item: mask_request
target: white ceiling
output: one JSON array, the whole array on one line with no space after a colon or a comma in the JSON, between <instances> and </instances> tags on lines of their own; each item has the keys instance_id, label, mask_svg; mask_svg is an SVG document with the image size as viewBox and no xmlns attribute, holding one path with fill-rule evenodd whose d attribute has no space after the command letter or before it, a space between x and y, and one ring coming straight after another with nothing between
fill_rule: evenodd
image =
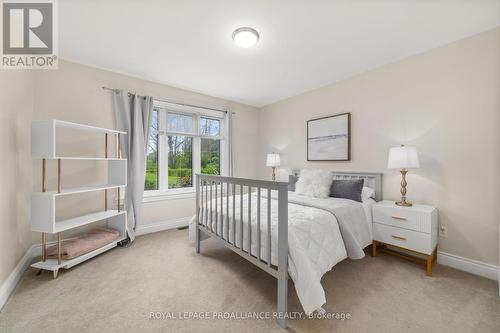
<instances>
[{"instance_id":1,"label":"white ceiling","mask_svg":"<svg viewBox=\"0 0 500 333\"><path fill-rule=\"evenodd\" d=\"M412 0L279 1L250 0L246 1L201 1L80 0L61 0L59 4L60 56L65 59L106 69L255 106L263 106L349 77L354 75L496 27L500 25L500 1L486 0ZM261 39L253 49L242 49L235 46L231 38L232 31L241 26L249 26L258 30Z\"/></svg>"}]
</instances>

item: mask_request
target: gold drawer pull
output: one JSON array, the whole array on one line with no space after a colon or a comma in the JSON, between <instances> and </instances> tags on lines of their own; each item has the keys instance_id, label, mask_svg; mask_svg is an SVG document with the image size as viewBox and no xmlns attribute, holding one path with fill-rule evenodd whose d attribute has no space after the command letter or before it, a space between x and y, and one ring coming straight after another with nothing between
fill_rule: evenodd
<instances>
[{"instance_id":1,"label":"gold drawer pull","mask_svg":"<svg viewBox=\"0 0 500 333\"><path fill-rule=\"evenodd\" d=\"M404 217L394 216L392 216L392 218L398 220L402 220L406 221L408 219Z\"/></svg>"},{"instance_id":2,"label":"gold drawer pull","mask_svg":"<svg viewBox=\"0 0 500 333\"><path fill-rule=\"evenodd\" d=\"M391 236L394 238L399 240L403 240L405 241L408 240L404 237L393 235Z\"/></svg>"}]
</instances>

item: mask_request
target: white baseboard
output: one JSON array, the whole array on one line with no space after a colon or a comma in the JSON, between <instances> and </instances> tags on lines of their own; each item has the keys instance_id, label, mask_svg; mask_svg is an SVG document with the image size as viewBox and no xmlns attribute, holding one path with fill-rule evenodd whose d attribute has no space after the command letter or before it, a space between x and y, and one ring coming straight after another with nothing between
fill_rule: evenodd
<instances>
[{"instance_id":1,"label":"white baseboard","mask_svg":"<svg viewBox=\"0 0 500 333\"><path fill-rule=\"evenodd\" d=\"M156 223L138 226L136 229L136 236L138 236L156 232L188 226L192 216L176 219L164 221Z\"/></svg>"},{"instance_id":2,"label":"white baseboard","mask_svg":"<svg viewBox=\"0 0 500 333\"><path fill-rule=\"evenodd\" d=\"M492 280L499 281L499 287L500 285L500 267L490 264L485 263L471 259L466 258L458 256L444 252L438 251L438 264L451 267L456 269L487 278Z\"/></svg>"},{"instance_id":3,"label":"white baseboard","mask_svg":"<svg viewBox=\"0 0 500 333\"><path fill-rule=\"evenodd\" d=\"M35 244L29 248L21 259L16 266L7 279L0 287L0 310L5 305L8 299L15 289L22 276L25 271L29 266L34 256L33 256Z\"/></svg>"}]
</instances>

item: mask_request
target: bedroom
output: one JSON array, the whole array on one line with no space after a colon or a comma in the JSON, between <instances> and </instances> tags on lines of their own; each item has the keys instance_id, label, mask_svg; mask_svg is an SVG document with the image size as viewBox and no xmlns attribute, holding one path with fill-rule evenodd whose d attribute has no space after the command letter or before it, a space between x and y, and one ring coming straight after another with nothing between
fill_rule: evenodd
<instances>
[{"instance_id":1,"label":"bedroom","mask_svg":"<svg viewBox=\"0 0 500 333\"><path fill-rule=\"evenodd\" d=\"M29 50L45 63L28 64L18 51L9 53L4 36L0 69L3 167L0 249L0 332L83 331L293 331L297 332L418 331L496 332L500 330L499 263L500 251L500 2L334 1L253 2L249 1L64 1L53 2L49 12L36 5L25 31L52 48L47 54ZM25 30L11 28L23 7L14 1L2 1L2 28L13 41ZM37 29L47 16L52 18L51 37ZM414 206L396 205L403 197ZM408 186L402 188L402 169ZM196 233L201 241L197 254Z\"/></svg>"}]
</instances>

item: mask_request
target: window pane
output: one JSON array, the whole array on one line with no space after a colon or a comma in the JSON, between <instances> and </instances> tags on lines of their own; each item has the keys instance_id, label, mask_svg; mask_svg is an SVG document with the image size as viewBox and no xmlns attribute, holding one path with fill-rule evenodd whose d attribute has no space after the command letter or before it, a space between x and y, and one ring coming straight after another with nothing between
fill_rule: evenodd
<instances>
[{"instance_id":1,"label":"window pane","mask_svg":"<svg viewBox=\"0 0 500 333\"><path fill-rule=\"evenodd\" d=\"M193 118L194 117L185 115L172 113L168 113L167 125L167 129L168 131L179 132L192 133L193 131Z\"/></svg>"},{"instance_id":2,"label":"window pane","mask_svg":"<svg viewBox=\"0 0 500 333\"><path fill-rule=\"evenodd\" d=\"M192 153L193 141L192 137L182 136L168 136L168 144L169 148L168 159L168 188L175 188L192 187Z\"/></svg>"},{"instance_id":3,"label":"window pane","mask_svg":"<svg viewBox=\"0 0 500 333\"><path fill-rule=\"evenodd\" d=\"M220 136L220 120L201 117L200 118L200 133L201 135Z\"/></svg>"},{"instance_id":4,"label":"window pane","mask_svg":"<svg viewBox=\"0 0 500 333\"><path fill-rule=\"evenodd\" d=\"M220 175L220 139L213 139L201 138L201 173L207 174Z\"/></svg>"},{"instance_id":5,"label":"window pane","mask_svg":"<svg viewBox=\"0 0 500 333\"><path fill-rule=\"evenodd\" d=\"M151 117L151 122L150 135L149 135L146 165L145 190L158 190L159 186L158 181L158 136L157 132L158 128L158 110L153 110Z\"/></svg>"}]
</instances>

